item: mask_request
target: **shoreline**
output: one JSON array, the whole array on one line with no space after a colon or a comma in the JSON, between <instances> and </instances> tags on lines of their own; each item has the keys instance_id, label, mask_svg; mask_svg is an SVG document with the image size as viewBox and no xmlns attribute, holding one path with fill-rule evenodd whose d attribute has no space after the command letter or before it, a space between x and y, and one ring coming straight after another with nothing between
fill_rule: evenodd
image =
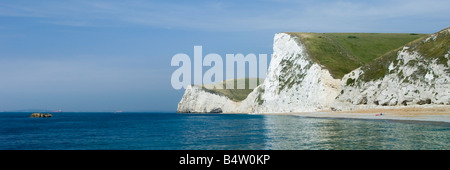
<instances>
[{"instance_id":1,"label":"shoreline","mask_svg":"<svg viewBox=\"0 0 450 170\"><path fill-rule=\"evenodd\" d=\"M358 109L347 111L335 111L327 110L315 112L302 112L280 113L268 113L256 114L259 115L290 115L303 117L316 118L330 118L353 119L378 120L387 120L410 121L431 122L450 123L450 106L446 105L444 106L440 105L429 105L427 106L407 106L387 108L378 108L362 109ZM382 113L384 115L379 115Z\"/></svg>"}]
</instances>

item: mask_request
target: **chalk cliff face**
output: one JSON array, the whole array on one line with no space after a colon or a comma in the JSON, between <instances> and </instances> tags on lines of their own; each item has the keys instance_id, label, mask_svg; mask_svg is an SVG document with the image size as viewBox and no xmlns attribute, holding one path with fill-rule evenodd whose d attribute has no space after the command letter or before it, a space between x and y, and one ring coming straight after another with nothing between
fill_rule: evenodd
<instances>
[{"instance_id":1,"label":"chalk cliff face","mask_svg":"<svg viewBox=\"0 0 450 170\"><path fill-rule=\"evenodd\" d=\"M285 33L279 33L274 36L273 56L269 67L268 74L263 84L255 90L256 102L253 112L262 113L295 112L305 112L316 111L328 108L330 104L338 94L338 90L340 79L333 79L329 72L318 64L312 61L308 55L305 47L298 38Z\"/></svg>"},{"instance_id":2,"label":"chalk cliff face","mask_svg":"<svg viewBox=\"0 0 450 170\"><path fill-rule=\"evenodd\" d=\"M358 108L376 107L385 106L397 106L416 105L431 104L450 105L450 71L449 67L450 63L450 48L449 44L450 38L450 27L437 33L433 34L424 40L404 46L401 50L395 52L391 55L384 56L373 64L361 67L344 76L341 83L341 90L336 100L332 105L333 109L342 110L348 110ZM383 76L379 76L368 80L369 75L380 72L385 74ZM375 70L369 67L381 68Z\"/></svg>"},{"instance_id":3,"label":"chalk cliff face","mask_svg":"<svg viewBox=\"0 0 450 170\"><path fill-rule=\"evenodd\" d=\"M340 79L333 79L329 72L318 64L312 61L306 52L305 46L300 42L298 38L285 33L280 33L275 35L273 48L274 52L265 81L260 85L242 102L234 102L224 96L208 92L208 90L197 86L189 86L178 106L177 112L213 112L220 111L226 113L269 113L292 112L305 112L316 111L328 108L338 94Z\"/></svg>"},{"instance_id":4,"label":"chalk cliff face","mask_svg":"<svg viewBox=\"0 0 450 170\"><path fill-rule=\"evenodd\" d=\"M308 112L326 110L349 110L357 108L364 108L407 105L438 104L450 105L450 60L449 56L450 52L449 42L450 27L418 42L411 43L400 50L392 52L388 55L382 57L345 75L342 79L334 79L326 68L315 62L309 57L305 46L297 37L284 33L279 33L274 36L273 54L266 79L248 95L246 99L240 102L235 102L224 96L198 86L189 86L186 91L178 106L178 112L197 112L204 113L208 112L239 113L272 113L295 112Z\"/></svg>"},{"instance_id":5,"label":"chalk cliff face","mask_svg":"<svg viewBox=\"0 0 450 170\"><path fill-rule=\"evenodd\" d=\"M212 93L206 89L199 86L193 85L187 86L187 88L181 100L178 105L177 112L184 113L189 113L193 112L202 113L220 113L225 112L225 113L234 111L238 104L238 103L234 102L226 97L218 94Z\"/></svg>"}]
</instances>

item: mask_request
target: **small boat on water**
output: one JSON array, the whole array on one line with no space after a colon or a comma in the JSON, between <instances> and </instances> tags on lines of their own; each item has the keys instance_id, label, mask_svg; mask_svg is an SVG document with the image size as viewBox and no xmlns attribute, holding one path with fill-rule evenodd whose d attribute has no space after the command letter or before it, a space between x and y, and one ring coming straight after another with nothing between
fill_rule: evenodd
<instances>
[{"instance_id":1,"label":"small boat on water","mask_svg":"<svg viewBox=\"0 0 450 170\"><path fill-rule=\"evenodd\" d=\"M56 110L54 111L50 111L54 113L59 113L63 111L61 110Z\"/></svg>"},{"instance_id":2,"label":"small boat on water","mask_svg":"<svg viewBox=\"0 0 450 170\"><path fill-rule=\"evenodd\" d=\"M121 110L117 110L119 111L114 111L114 113L122 113L124 111Z\"/></svg>"}]
</instances>

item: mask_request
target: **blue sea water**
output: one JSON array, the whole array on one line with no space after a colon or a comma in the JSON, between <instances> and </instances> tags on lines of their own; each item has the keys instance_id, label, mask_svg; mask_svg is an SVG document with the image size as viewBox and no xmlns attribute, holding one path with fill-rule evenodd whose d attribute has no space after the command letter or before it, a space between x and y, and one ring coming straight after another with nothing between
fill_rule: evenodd
<instances>
[{"instance_id":1,"label":"blue sea water","mask_svg":"<svg viewBox=\"0 0 450 170\"><path fill-rule=\"evenodd\" d=\"M337 149L406 149L410 150L425 149L450 149L450 123L433 123L398 121L306 118L296 116L280 115L215 114L187 114L165 113L64 113L53 113L53 118L29 118L30 113L0 113L0 150L20 150L25 149L52 150L56 149L71 150L111 149L128 150L140 149L147 150L249 150L258 150Z\"/></svg>"}]
</instances>

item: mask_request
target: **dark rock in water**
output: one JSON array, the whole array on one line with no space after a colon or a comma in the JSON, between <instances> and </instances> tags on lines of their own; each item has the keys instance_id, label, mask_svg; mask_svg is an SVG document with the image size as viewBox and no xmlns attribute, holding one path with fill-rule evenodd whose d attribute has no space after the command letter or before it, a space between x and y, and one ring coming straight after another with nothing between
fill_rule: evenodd
<instances>
[{"instance_id":1,"label":"dark rock in water","mask_svg":"<svg viewBox=\"0 0 450 170\"><path fill-rule=\"evenodd\" d=\"M212 113L222 113L222 109L220 108L214 108L216 109L213 109L209 112Z\"/></svg>"},{"instance_id":2,"label":"dark rock in water","mask_svg":"<svg viewBox=\"0 0 450 170\"><path fill-rule=\"evenodd\" d=\"M36 118L42 118L40 117L45 118L52 117L53 115L49 113L33 113L29 116L33 118L34 118L38 117Z\"/></svg>"}]
</instances>

